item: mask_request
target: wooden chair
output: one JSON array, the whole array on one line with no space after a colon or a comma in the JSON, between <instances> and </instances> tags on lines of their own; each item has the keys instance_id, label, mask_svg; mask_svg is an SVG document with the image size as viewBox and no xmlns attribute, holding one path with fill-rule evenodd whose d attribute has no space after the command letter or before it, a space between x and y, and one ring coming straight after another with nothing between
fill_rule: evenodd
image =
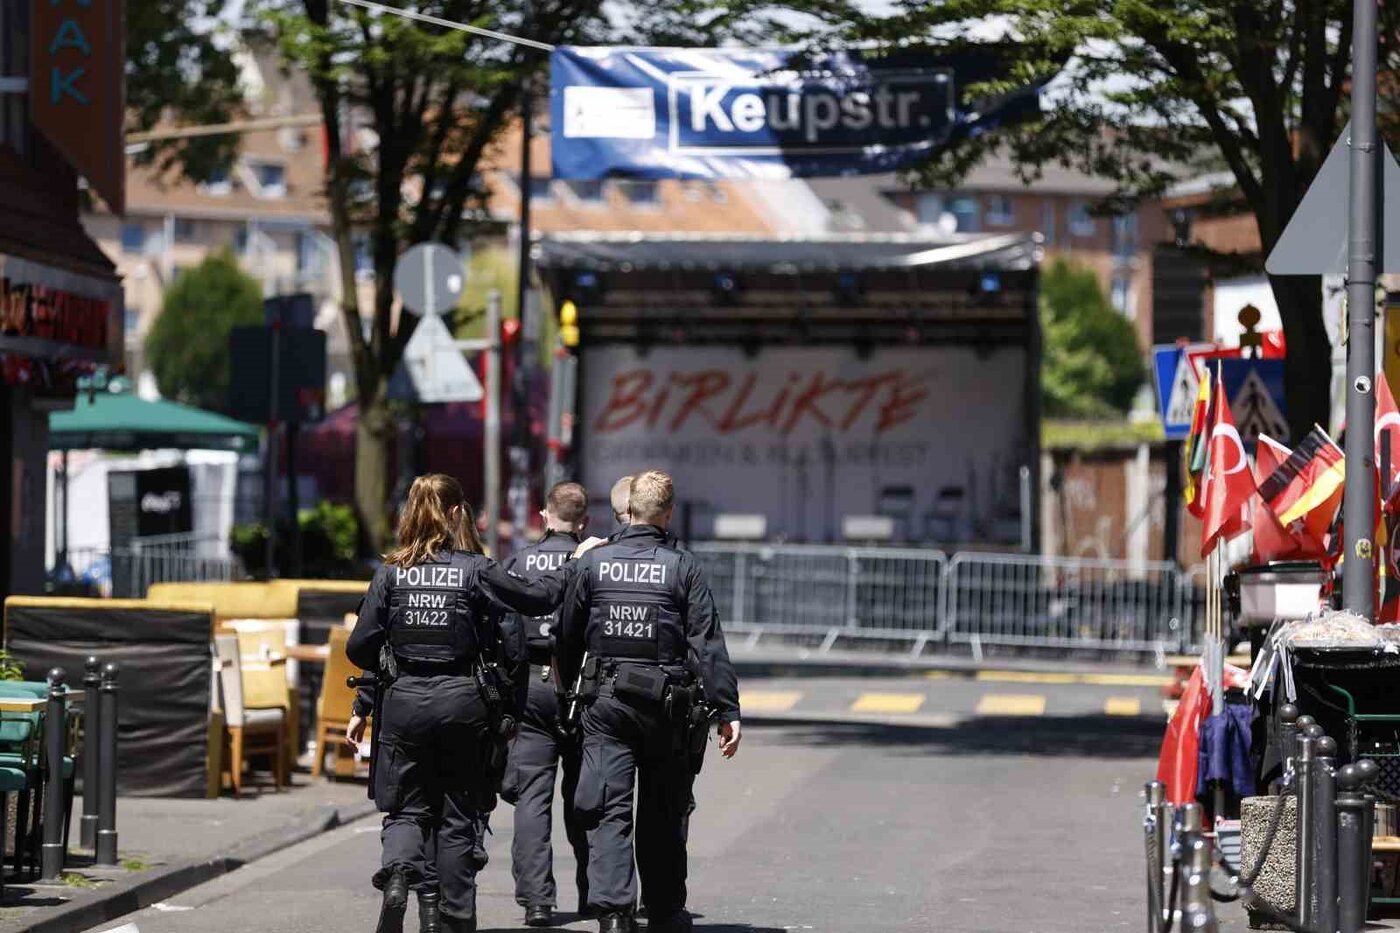
<instances>
[{"instance_id":1,"label":"wooden chair","mask_svg":"<svg viewBox=\"0 0 1400 933\"><path fill-rule=\"evenodd\" d=\"M338 751L351 746L345 736L356 691L347 686L347 678L360 675L361 671L350 662L346 654L346 645L350 632L344 627L331 630L329 634L329 650L317 705L317 722L312 774L317 777L322 773L328 748Z\"/></svg>"},{"instance_id":2,"label":"wooden chair","mask_svg":"<svg viewBox=\"0 0 1400 933\"><path fill-rule=\"evenodd\" d=\"M245 671L237 637L233 635L215 635L223 713L226 721L226 762L235 797L241 795L243 771L248 755L269 754L273 759L275 785L280 790L285 784L288 772L287 737L289 719L286 706L285 670L277 671L283 681L279 694L274 676L259 677L285 664L285 659L266 661L266 671L256 669Z\"/></svg>"},{"instance_id":3,"label":"wooden chair","mask_svg":"<svg viewBox=\"0 0 1400 933\"><path fill-rule=\"evenodd\" d=\"M226 619L219 624L222 629L237 635L244 672L245 702L250 707L268 708L279 704L274 694L285 693L280 703L287 711L288 721L287 737L289 762L294 762L301 753L297 743L301 732L299 695L300 663L289 655L289 650L300 643L300 624L298 619ZM260 695L263 690L268 691L266 696Z\"/></svg>"}]
</instances>

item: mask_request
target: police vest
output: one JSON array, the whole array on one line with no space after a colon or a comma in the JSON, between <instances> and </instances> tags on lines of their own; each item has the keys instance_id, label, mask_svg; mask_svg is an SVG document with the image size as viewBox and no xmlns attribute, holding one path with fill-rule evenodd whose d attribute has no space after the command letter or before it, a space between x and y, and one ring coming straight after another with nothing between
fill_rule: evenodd
<instances>
[{"instance_id":1,"label":"police vest","mask_svg":"<svg viewBox=\"0 0 1400 933\"><path fill-rule=\"evenodd\" d=\"M554 532L546 535L543 539L523 549L512 563L511 572L529 580L534 580L547 573L561 568L578 545L577 539L570 534ZM557 611L551 614L535 617L522 617L525 637L532 657L538 663L543 663L543 656L552 650L558 615Z\"/></svg>"},{"instance_id":2,"label":"police vest","mask_svg":"<svg viewBox=\"0 0 1400 933\"><path fill-rule=\"evenodd\" d=\"M685 594L680 575L680 554L652 541L622 539L594 550L587 571L590 575L591 601L585 637L587 649L596 657L655 661L666 664L683 662L688 653L683 618Z\"/></svg>"},{"instance_id":3,"label":"police vest","mask_svg":"<svg viewBox=\"0 0 1400 933\"><path fill-rule=\"evenodd\" d=\"M482 556L463 552L452 552L437 559L408 567L393 567L391 571L389 642L395 654L411 660L437 662L472 662L480 656L482 618L475 595L475 581Z\"/></svg>"}]
</instances>

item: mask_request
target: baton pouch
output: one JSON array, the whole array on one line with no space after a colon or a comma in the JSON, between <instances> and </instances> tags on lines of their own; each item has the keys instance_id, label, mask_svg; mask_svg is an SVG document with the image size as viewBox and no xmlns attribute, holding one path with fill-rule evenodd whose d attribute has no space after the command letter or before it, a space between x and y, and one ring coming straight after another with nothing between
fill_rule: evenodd
<instances>
[{"instance_id":1,"label":"baton pouch","mask_svg":"<svg viewBox=\"0 0 1400 933\"><path fill-rule=\"evenodd\" d=\"M578 691L578 698L585 703L590 702L598 696L600 683L599 661L596 656L591 656L586 659L579 676Z\"/></svg>"},{"instance_id":2,"label":"baton pouch","mask_svg":"<svg viewBox=\"0 0 1400 933\"><path fill-rule=\"evenodd\" d=\"M619 695L654 702L661 702L665 698L668 685L668 678L665 672L658 668L631 664L618 664L613 685L614 691Z\"/></svg>"}]
</instances>

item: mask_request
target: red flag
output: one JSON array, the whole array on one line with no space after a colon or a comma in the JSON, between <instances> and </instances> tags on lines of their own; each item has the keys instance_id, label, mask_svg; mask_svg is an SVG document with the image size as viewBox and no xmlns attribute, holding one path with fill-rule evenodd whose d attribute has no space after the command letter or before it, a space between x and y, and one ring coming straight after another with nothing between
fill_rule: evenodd
<instances>
[{"instance_id":1,"label":"red flag","mask_svg":"<svg viewBox=\"0 0 1400 933\"><path fill-rule=\"evenodd\" d=\"M1253 562L1258 564L1291 559L1299 557L1304 548L1303 542L1288 533L1262 495L1254 499L1251 520L1253 535ZM1257 482L1262 485L1291 455L1291 450L1265 435L1261 434L1258 439L1255 470Z\"/></svg>"},{"instance_id":2,"label":"red flag","mask_svg":"<svg viewBox=\"0 0 1400 933\"><path fill-rule=\"evenodd\" d=\"M1289 534L1301 543L1302 551L1295 558L1315 558L1331 564L1341 555L1331 556L1329 532L1341 532L1339 527L1334 529L1344 485L1344 457L1342 451L1320 427L1315 427L1282 464L1265 478L1259 489L1260 495Z\"/></svg>"},{"instance_id":3,"label":"red flag","mask_svg":"<svg viewBox=\"0 0 1400 933\"><path fill-rule=\"evenodd\" d=\"M1393 512L1400 499L1400 413L1383 370L1376 376L1375 458L1378 474L1377 492L1384 512ZM1381 465L1388 457L1389 477L1380 473ZM1382 456L1383 448L1389 448L1387 457ZM1392 495L1386 496L1388 490Z\"/></svg>"},{"instance_id":4,"label":"red flag","mask_svg":"<svg viewBox=\"0 0 1400 933\"><path fill-rule=\"evenodd\" d=\"M1157 779L1166 785L1168 801L1177 807L1195 800L1199 765L1200 728L1213 703L1205 684L1202 668L1198 665L1190 678L1167 728L1159 756Z\"/></svg>"},{"instance_id":5,"label":"red flag","mask_svg":"<svg viewBox=\"0 0 1400 933\"><path fill-rule=\"evenodd\" d=\"M1242 441L1235 426L1221 380L1216 380L1213 417L1207 449L1208 459L1204 481L1203 502L1202 557L1206 556L1221 539L1227 540L1243 532L1248 526L1247 507L1251 498L1257 491Z\"/></svg>"}]
</instances>

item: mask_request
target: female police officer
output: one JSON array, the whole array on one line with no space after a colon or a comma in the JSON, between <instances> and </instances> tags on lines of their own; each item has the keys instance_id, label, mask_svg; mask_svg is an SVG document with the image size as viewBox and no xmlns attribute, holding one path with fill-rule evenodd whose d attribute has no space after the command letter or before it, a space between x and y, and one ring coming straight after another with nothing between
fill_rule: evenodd
<instances>
[{"instance_id":1,"label":"female police officer","mask_svg":"<svg viewBox=\"0 0 1400 933\"><path fill-rule=\"evenodd\" d=\"M411 487L398 532L398 545L374 575L346 650L351 661L363 669L380 670L380 650L387 642L399 672L387 689L380 714L376 804L385 815L382 832L382 863L373 883L384 892L378 931L401 932L409 886L424 879L426 860L435 850L442 926L447 933L475 931L475 871L471 858L479 825L471 791L481 775L490 717L486 699L476 679L478 661L492 643L500 606L529 616L551 613L560 602L572 570L566 568L528 581L510 575L485 556L460 485L450 477L436 473L417 478Z\"/></svg>"}]
</instances>

